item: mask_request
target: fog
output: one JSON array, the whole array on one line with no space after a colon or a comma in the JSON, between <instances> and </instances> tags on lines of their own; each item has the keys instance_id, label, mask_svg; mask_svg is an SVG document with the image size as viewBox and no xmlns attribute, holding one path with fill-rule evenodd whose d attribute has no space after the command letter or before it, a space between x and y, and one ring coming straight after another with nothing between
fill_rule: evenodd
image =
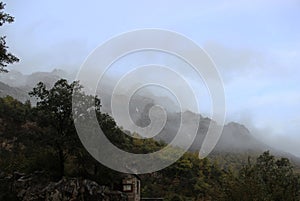
<instances>
[{"instance_id":1,"label":"fog","mask_svg":"<svg viewBox=\"0 0 300 201\"><path fill-rule=\"evenodd\" d=\"M41 2L32 0L24 2L15 0L6 1L6 11L15 17L15 23L5 25L1 31L1 35L7 35L7 43L9 50L21 59L19 63L8 67L26 74L39 71L51 71L55 69L63 69L74 77L87 57L97 47L112 37L121 33L132 30L152 27L171 30L183 34L204 49L216 65L224 84L226 103L226 122L235 121L245 125L256 138L269 145L300 156L299 114L300 110L300 85L299 80L300 48L300 9L298 1L253 1L249 3L245 1L218 2L206 3L194 2L189 4L177 1L169 1L163 2L155 1L144 3L133 1L129 3L92 1L85 4L79 1L62 1ZM144 53L130 56L112 66L103 82L115 84L123 74L142 63L167 65L177 69L184 68L180 73L196 92L199 108L198 112L204 116L211 117L211 102L207 88L204 81L198 77L186 66L181 61L166 54ZM155 72L149 75L172 82L174 78L167 74ZM126 87L143 82L144 75L134 77L134 81L123 86L126 95ZM165 96L170 93L158 92L151 88L151 93L157 96ZM182 106L186 110L192 109L187 100ZM173 82L174 87L180 87L177 82ZM111 90L107 84L103 90Z\"/></svg>"}]
</instances>

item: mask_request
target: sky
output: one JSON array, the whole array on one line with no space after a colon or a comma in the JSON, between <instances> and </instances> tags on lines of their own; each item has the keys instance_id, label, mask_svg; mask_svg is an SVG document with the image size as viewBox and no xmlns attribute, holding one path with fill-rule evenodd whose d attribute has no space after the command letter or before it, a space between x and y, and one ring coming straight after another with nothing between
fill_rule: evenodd
<instances>
[{"instance_id":1,"label":"sky","mask_svg":"<svg viewBox=\"0 0 300 201\"><path fill-rule=\"evenodd\" d=\"M209 1L160 1L156 0L148 1L105 1L93 0L81 1L77 0L51 1L28 0L24 1L12 0L5 0L6 6L5 11L9 13L15 17L15 22L1 27L0 34L7 35L7 43L11 51L21 59L19 63L9 67L27 74L36 71L50 71L55 68L60 68L69 71L76 71L94 49L115 35L132 30L146 28L157 28L171 30L184 35L195 42L207 52L215 63L224 82L226 101L226 121L235 121L245 124L256 137L273 146L300 156L300 69L300 0L269 0L261 1L257 0Z\"/></svg>"}]
</instances>

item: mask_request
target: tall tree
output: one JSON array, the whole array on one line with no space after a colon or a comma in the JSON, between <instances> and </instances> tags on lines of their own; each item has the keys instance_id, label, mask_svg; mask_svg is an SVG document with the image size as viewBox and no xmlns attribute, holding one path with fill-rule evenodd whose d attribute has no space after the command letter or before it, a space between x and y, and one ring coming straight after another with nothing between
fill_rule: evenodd
<instances>
[{"instance_id":1,"label":"tall tree","mask_svg":"<svg viewBox=\"0 0 300 201\"><path fill-rule=\"evenodd\" d=\"M19 59L8 51L8 47L6 44L6 36L1 36L0 39L0 72L8 72L6 68L8 64L11 64L19 61ZM14 21L14 17L4 12L3 11L5 7L5 4L2 2L0 2L0 26L2 26L6 23L11 23Z\"/></svg>"},{"instance_id":2,"label":"tall tree","mask_svg":"<svg viewBox=\"0 0 300 201\"><path fill-rule=\"evenodd\" d=\"M45 135L45 142L50 146L55 149L58 155L60 168L59 173L60 173L59 177L64 176L65 170L65 162L68 156L76 154L78 147L81 147L75 128L73 120L72 109L72 97L73 93L76 93L78 97L81 96L81 101L79 104L81 105L76 108L82 109L82 113L89 111L89 108L85 108L85 105L89 105L87 101L95 101L95 107L90 109L100 110L100 100L92 96L88 96L81 92L81 87L77 81L75 81L70 84L64 79L62 79L57 81L51 89L47 89L44 83L40 82L29 94L34 97L38 98L37 107L38 118L39 124L43 127L49 127L49 131Z\"/></svg>"}]
</instances>

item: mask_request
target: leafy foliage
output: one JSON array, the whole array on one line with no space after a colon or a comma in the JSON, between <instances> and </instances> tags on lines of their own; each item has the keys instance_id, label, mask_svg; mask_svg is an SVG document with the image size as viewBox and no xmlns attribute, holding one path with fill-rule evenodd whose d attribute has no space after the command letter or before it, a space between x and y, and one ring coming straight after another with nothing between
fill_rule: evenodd
<instances>
[{"instance_id":1,"label":"leafy foliage","mask_svg":"<svg viewBox=\"0 0 300 201\"><path fill-rule=\"evenodd\" d=\"M47 89L43 83L39 83L30 94L38 99L37 105L33 108L29 102L22 103L10 97L0 98L0 180L2 171L12 173L16 171L30 173L39 170L46 171L55 181L63 176L81 177L94 180L102 185L112 186L117 188L123 175L100 164L93 158L89 154L81 144L76 133L72 111L72 95L76 91L81 100L75 112L80 113L79 117L88 119L91 111L95 111L99 124L109 140L117 146L124 150L135 153L147 153L156 151L166 146L163 142L158 142L152 139L139 139L131 137L139 134L124 133L116 124L113 118L100 112L100 100L95 97L84 94L78 82L69 83L65 80L59 80L51 89ZM225 154L218 153L209 158L200 160L197 153L187 152L175 163L163 170L149 174L141 175L142 183L142 197L163 197L167 200L193 200L197 201L210 200L222 201L229 200L233 201L248 200L265 201L300 200L300 180L289 160L285 158L276 158L266 151L255 160L242 155ZM0 186L0 194L9 199L15 199L11 197L13 189L9 187L9 180L3 180ZM92 108L85 102L94 103Z\"/></svg>"},{"instance_id":2,"label":"leafy foliage","mask_svg":"<svg viewBox=\"0 0 300 201\"><path fill-rule=\"evenodd\" d=\"M8 48L6 44L6 36L2 36L1 38L0 36L0 72L7 72L7 70L5 67L8 65L6 64L11 64L19 61L19 59L15 56L12 54L8 52ZM0 2L0 26L2 26L6 23L11 23L14 21L14 17L2 11L4 10L5 4L2 2Z\"/></svg>"}]
</instances>

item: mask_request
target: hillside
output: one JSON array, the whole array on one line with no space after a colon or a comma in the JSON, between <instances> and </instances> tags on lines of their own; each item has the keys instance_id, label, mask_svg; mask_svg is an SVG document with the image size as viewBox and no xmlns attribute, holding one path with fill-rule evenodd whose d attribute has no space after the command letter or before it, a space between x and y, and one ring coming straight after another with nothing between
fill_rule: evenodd
<instances>
[{"instance_id":1,"label":"hillside","mask_svg":"<svg viewBox=\"0 0 300 201\"><path fill-rule=\"evenodd\" d=\"M120 183L125 175L108 168L93 159L82 145L76 134L70 109L71 98L69 86L62 79L52 93L45 99L48 103L37 107L31 107L29 103L24 104L10 97L0 98L0 200L20 200L24 201L35 200L56 200L58 195L64 200L101 200L105 201L128 200L126 192L120 188ZM300 176L294 172L294 168L288 159L273 156L271 152L257 153L257 157L252 153L222 152L213 153L207 158L200 160L197 153L187 152L180 159L170 166L160 171L140 175L142 197L158 197L171 201L177 200L182 201L188 200L199 201L242 201L265 200L269 201L278 200L298 200L300 196ZM136 153L148 153L162 149L167 144L151 139L137 139L123 133L110 116L97 111L98 122L109 140L117 146L126 151ZM246 130L242 125L228 125L231 130ZM57 108L63 108L60 113L49 115ZM87 115L87 128L89 128L89 119ZM68 118L64 121L61 115ZM68 94L68 98L61 101ZM92 110L86 110L88 114ZM189 111L187 115L193 115ZM127 161L129 165L133 161ZM50 107L45 107L50 103Z\"/></svg>"},{"instance_id":2,"label":"hillside","mask_svg":"<svg viewBox=\"0 0 300 201\"><path fill-rule=\"evenodd\" d=\"M143 127L147 126L151 123L149 116L149 109L156 104L160 104L166 109L167 115L167 119L165 125L159 134L155 136L155 140L162 140L168 143L174 138L180 124L181 115L185 116L186 120L185 124L188 124L194 121L196 116L200 116L199 127L194 142L190 148L190 151L198 151L201 146L209 125L212 121L208 118L192 112L187 111L182 114L178 112L180 110L175 102L167 97L161 96L157 96L150 91L147 91L148 96L138 95L132 96L129 108L130 114L133 121L136 125ZM286 157L292 160L295 164L300 166L300 159L294 156L293 155L269 146L256 139L245 126L236 122L232 122L225 125L221 136L214 150L215 153L234 154L252 154L255 156L264 151L269 150L276 155ZM47 87L51 87L59 78L66 78L71 81L74 75L58 69L55 69L50 72L37 72L27 75L21 73L16 71L12 71L6 74L0 74L0 97L11 96L23 102L29 99L35 105L36 99L29 96L28 92L40 81L44 82ZM101 111L111 115L110 102L111 98L109 90L111 87L108 83L104 91L98 91L102 106ZM123 102L128 98L123 94L116 94L116 110L123 106ZM129 125L119 125L124 129L132 132L136 131ZM126 116L122 116L118 118L129 118ZM161 118L159 116L155 118Z\"/></svg>"},{"instance_id":3,"label":"hillside","mask_svg":"<svg viewBox=\"0 0 300 201\"><path fill-rule=\"evenodd\" d=\"M12 87L2 82L0 82L0 97L11 96L23 102L30 99L30 98L27 91L23 89L16 87Z\"/></svg>"}]
</instances>

